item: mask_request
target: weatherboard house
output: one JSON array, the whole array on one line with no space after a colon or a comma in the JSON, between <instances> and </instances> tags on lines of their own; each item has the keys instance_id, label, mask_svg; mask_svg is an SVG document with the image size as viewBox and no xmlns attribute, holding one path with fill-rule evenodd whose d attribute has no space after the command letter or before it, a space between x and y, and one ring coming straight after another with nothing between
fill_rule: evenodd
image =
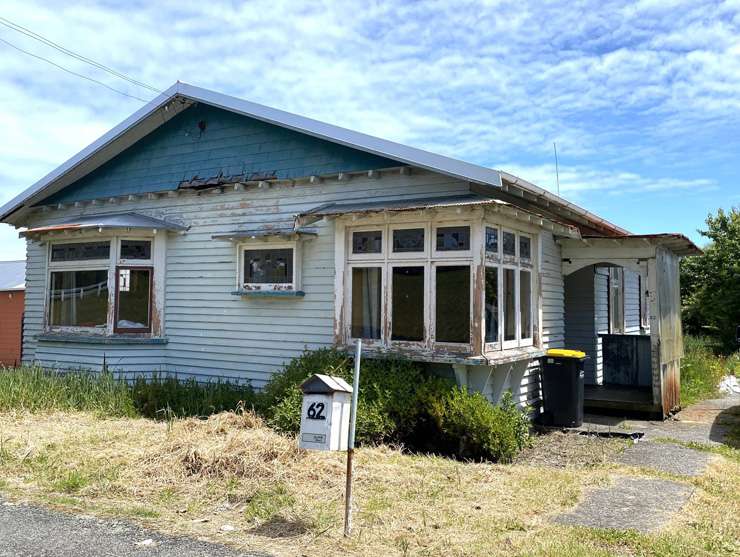
<instances>
[{"instance_id":1,"label":"weatherboard house","mask_svg":"<svg viewBox=\"0 0 740 557\"><path fill-rule=\"evenodd\" d=\"M335 346L349 349L356 339L363 338L365 358L397 354L423 363L496 401L509 389L520 403L536 405L540 397L539 362L546 349L558 346L586 351L587 405L637 408L666 415L677 406L682 339L679 315L678 260L699 250L679 234L636 235L518 177L184 84L178 83L0 209L0 221L16 226L27 242L27 261L23 361L51 368L108 368L128 373L169 372L185 376L246 380L259 389L284 363L308 348Z\"/></svg>"}]
</instances>

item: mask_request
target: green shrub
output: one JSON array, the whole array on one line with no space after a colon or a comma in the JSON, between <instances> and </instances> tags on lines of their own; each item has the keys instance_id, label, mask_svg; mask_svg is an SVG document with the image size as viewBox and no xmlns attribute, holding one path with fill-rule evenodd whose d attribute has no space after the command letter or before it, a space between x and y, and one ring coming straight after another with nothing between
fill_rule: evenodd
<instances>
[{"instance_id":1,"label":"green shrub","mask_svg":"<svg viewBox=\"0 0 740 557\"><path fill-rule=\"evenodd\" d=\"M457 388L450 380L426 375L420 365L403 359L364 359L362 365L357 417L357 443L401 442L412 449L459 456L465 458L509 461L528 442L529 422L527 415L516 407L510 394L505 395L500 406L494 406L482 395ZM284 433L295 433L299 430L302 395L299 388L300 383L315 373L340 376L351 383L353 370L351 358L335 349L322 349L314 352L307 352L289 363L283 372L274 376L260 395L260 407L264 409L269 425Z\"/></svg>"},{"instance_id":2,"label":"green shrub","mask_svg":"<svg viewBox=\"0 0 740 557\"><path fill-rule=\"evenodd\" d=\"M481 393L470 393L464 388L454 388L447 399L441 421L441 432L447 446L458 443L455 453L461 458L483 459L506 462L510 462L517 453L527 444L529 436L528 420L525 413L516 407L509 392L505 393L500 405L494 407Z\"/></svg>"},{"instance_id":3,"label":"green shrub","mask_svg":"<svg viewBox=\"0 0 740 557\"><path fill-rule=\"evenodd\" d=\"M240 406L251 407L255 401L255 395L250 386L233 383L221 380L199 383L193 378L183 380L174 375L162 376L155 374L151 376L138 376L131 387L131 394L134 406L140 415L151 418L168 419L172 417L205 416L223 411L234 411Z\"/></svg>"}]
</instances>

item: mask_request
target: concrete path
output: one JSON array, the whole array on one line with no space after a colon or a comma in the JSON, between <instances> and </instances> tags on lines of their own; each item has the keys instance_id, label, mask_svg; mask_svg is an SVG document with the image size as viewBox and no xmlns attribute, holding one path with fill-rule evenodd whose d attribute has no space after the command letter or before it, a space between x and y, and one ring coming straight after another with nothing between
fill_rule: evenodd
<instances>
[{"instance_id":1,"label":"concrete path","mask_svg":"<svg viewBox=\"0 0 740 557\"><path fill-rule=\"evenodd\" d=\"M554 522L563 524L623 530L632 529L643 532L654 531L661 527L671 516L676 509L681 507L687 502L692 490L689 486L676 482L659 479L638 478L621 476L616 478L612 486L593 490L587 494L582 502L571 512L557 517Z\"/></svg>"},{"instance_id":2,"label":"concrete path","mask_svg":"<svg viewBox=\"0 0 740 557\"><path fill-rule=\"evenodd\" d=\"M588 416L582 431L593 432L643 433L643 437L614 458L614 463L650 469L688 478L702 475L714 456L708 453L686 447L670 441L713 445L723 443L738 447L740 427L740 394L734 393L721 399L703 401L680 412L674 419L661 422L614 418L601 416ZM662 479L616 476L611 486L589 491L573 511L554 518L557 523L622 530L631 529L646 532L658 529L683 507L691 495L692 487L686 483Z\"/></svg>"},{"instance_id":3,"label":"concrete path","mask_svg":"<svg viewBox=\"0 0 740 557\"><path fill-rule=\"evenodd\" d=\"M270 557L264 553L239 553L224 546L182 537L165 536L118 520L103 520L91 517L77 516L26 505L0 502L0 557Z\"/></svg>"}]
</instances>

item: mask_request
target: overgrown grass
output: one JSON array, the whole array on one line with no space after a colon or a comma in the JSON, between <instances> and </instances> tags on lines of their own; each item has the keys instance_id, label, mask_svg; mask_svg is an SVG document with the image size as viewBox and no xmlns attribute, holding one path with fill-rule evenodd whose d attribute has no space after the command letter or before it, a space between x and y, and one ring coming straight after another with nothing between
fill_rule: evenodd
<instances>
[{"instance_id":1,"label":"overgrown grass","mask_svg":"<svg viewBox=\"0 0 740 557\"><path fill-rule=\"evenodd\" d=\"M50 372L37 367L21 367L0 370L0 411L19 410L33 412L56 410L61 411L73 410L94 412L99 415L120 417L125 416L135 416L137 412L129 387L109 373L77 372L68 373Z\"/></svg>"},{"instance_id":2,"label":"overgrown grass","mask_svg":"<svg viewBox=\"0 0 740 557\"><path fill-rule=\"evenodd\" d=\"M718 393L718 384L724 376L732 373L740 375L740 352L726 357L715 352L716 346L711 340L701 337L685 336L684 341L685 354L681 368L681 401L683 406L687 406L701 400L716 397Z\"/></svg>"},{"instance_id":3,"label":"overgrown grass","mask_svg":"<svg viewBox=\"0 0 740 557\"><path fill-rule=\"evenodd\" d=\"M170 419L174 417L206 416L222 411L235 410L240 407L251 407L254 401L254 393L248 385L239 385L224 381L214 381L207 383L197 383L194 378L183 380L173 376L140 376L132 384L107 372L101 373L85 371L55 372L36 367L21 367L0 370L0 411L16 410L29 412L74 411L92 412L102 417L129 417L140 416L159 419Z\"/></svg>"}]
</instances>

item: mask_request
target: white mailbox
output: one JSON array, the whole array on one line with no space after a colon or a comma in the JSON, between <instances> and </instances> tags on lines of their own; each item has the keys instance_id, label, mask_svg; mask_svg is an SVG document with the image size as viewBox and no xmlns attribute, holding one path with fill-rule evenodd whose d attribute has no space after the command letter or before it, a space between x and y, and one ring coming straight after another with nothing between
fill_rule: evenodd
<instances>
[{"instance_id":1,"label":"white mailbox","mask_svg":"<svg viewBox=\"0 0 740 557\"><path fill-rule=\"evenodd\" d=\"M304 382L301 386L303 394L299 446L306 449L336 451L347 450L352 387L342 378L319 374L315 374Z\"/></svg>"}]
</instances>

